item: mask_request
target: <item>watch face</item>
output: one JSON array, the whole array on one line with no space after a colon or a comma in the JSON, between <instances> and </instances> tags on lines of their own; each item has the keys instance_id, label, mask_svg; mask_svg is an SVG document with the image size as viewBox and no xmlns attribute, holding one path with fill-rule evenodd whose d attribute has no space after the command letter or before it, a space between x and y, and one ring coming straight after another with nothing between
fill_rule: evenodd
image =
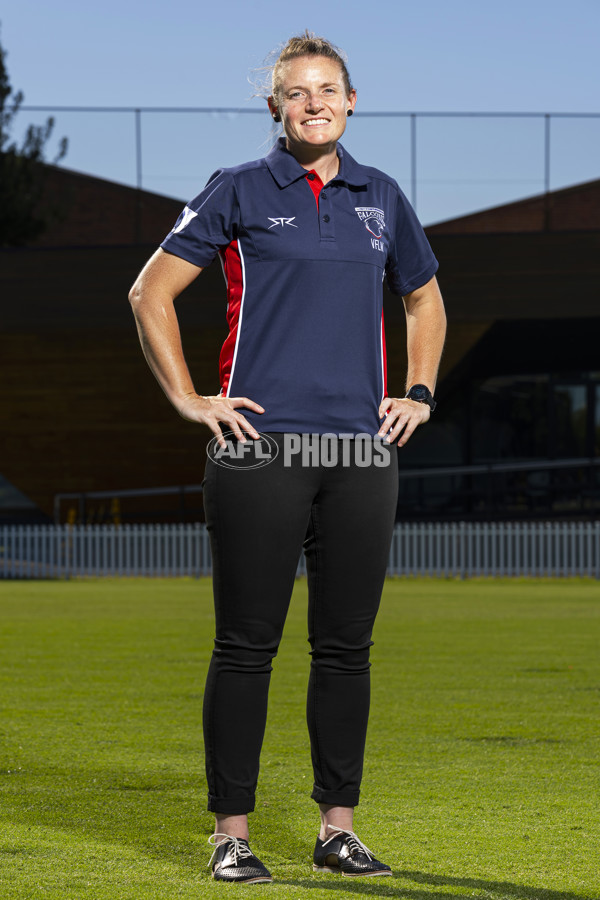
<instances>
[{"instance_id":1,"label":"watch face","mask_svg":"<svg viewBox=\"0 0 600 900\"><path fill-rule=\"evenodd\" d=\"M425 386L419 385L413 386L409 392L410 399L420 402L427 400L429 393L428 389Z\"/></svg>"}]
</instances>

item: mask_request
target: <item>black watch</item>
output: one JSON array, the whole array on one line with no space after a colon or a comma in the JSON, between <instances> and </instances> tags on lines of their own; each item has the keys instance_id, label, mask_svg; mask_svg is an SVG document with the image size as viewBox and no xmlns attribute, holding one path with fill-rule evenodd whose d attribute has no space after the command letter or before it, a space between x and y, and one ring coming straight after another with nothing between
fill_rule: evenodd
<instances>
[{"instance_id":1,"label":"black watch","mask_svg":"<svg viewBox=\"0 0 600 900\"><path fill-rule=\"evenodd\" d=\"M422 403L427 404L432 412L435 410L437 404L428 388L422 384L417 384L412 386L406 394L406 398Z\"/></svg>"}]
</instances>

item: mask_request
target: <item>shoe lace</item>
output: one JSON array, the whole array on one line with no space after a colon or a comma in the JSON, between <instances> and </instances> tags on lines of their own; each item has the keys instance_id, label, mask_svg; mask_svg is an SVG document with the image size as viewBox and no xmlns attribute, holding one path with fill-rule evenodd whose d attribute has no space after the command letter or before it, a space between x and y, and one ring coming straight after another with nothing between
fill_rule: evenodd
<instances>
[{"instance_id":1,"label":"shoe lace","mask_svg":"<svg viewBox=\"0 0 600 900\"><path fill-rule=\"evenodd\" d=\"M352 855L356 852L364 852L367 856L369 860L373 860L373 854L353 831L345 830L333 825L327 825L327 828L332 830L334 832L323 844L325 847L329 842L342 835L347 835L347 844Z\"/></svg>"},{"instance_id":2,"label":"shoe lace","mask_svg":"<svg viewBox=\"0 0 600 900\"><path fill-rule=\"evenodd\" d=\"M208 864L210 868L219 847L226 843L231 842L233 845L233 851L234 865L237 865L239 859L246 858L252 856L252 852L247 844L243 843L241 839L222 833L217 833L212 835L208 839L208 843L215 848Z\"/></svg>"}]
</instances>

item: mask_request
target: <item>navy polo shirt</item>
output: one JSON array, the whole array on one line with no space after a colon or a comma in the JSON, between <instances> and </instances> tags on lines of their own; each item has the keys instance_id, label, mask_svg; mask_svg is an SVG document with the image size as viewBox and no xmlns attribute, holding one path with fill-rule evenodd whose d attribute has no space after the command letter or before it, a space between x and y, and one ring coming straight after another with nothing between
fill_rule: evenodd
<instances>
[{"instance_id":1,"label":"navy polo shirt","mask_svg":"<svg viewBox=\"0 0 600 900\"><path fill-rule=\"evenodd\" d=\"M220 255L227 287L227 319L230 330L220 355L220 392L229 396L247 396L265 408L263 415L241 410L258 431L376 435L379 427L378 405L387 392L383 314L383 278L395 294L404 295L427 283L439 267L415 214L395 180L376 169L360 165L338 144L340 172L319 191L313 189L318 176L301 167L281 138L265 158L215 172L200 195L187 205L162 245L163 249L203 268Z\"/></svg>"}]
</instances>

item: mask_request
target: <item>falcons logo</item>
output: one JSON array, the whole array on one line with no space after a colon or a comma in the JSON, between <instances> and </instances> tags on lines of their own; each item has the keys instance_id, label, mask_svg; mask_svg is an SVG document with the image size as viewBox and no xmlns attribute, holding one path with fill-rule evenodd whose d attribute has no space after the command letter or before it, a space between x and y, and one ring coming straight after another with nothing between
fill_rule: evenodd
<instances>
[{"instance_id":1,"label":"falcons logo","mask_svg":"<svg viewBox=\"0 0 600 900\"><path fill-rule=\"evenodd\" d=\"M360 207L355 210L360 219L364 224L368 232L376 238L381 238L385 228L385 215L384 211L377 208Z\"/></svg>"}]
</instances>

